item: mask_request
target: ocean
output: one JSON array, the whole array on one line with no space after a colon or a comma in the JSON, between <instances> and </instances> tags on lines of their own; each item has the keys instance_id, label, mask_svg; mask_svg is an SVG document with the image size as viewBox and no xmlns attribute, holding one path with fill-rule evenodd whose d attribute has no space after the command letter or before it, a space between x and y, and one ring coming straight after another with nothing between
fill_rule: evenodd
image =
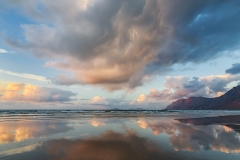
<instances>
[{"instance_id":1,"label":"ocean","mask_svg":"<svg viewBox=\"0 0 240 160\"><path fill-rule=\"evenodd\" d=\"M41 160L158 160L162 159L191 160L199 159L214 160L240 160L240 111L159 111L153 110L149 111L145 110L117 110L115 111L105 110L11 110L0 110L0 159L9 160L24 160L28 159Z\"/></svg>"}]
</instances>

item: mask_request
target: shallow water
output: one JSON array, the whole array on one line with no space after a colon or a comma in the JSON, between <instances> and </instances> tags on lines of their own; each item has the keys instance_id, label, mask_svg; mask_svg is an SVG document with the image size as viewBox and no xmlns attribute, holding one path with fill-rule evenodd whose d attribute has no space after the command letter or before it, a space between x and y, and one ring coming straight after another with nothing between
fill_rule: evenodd
<instances>
[{"instance_id":1,"label":"shallow water","mask_svg":"<svg viewBox=\"0 0 240 160\"><path fill-rule=\"evenodd\" d=\"M0 159L13 160L22 160L29 159L40 160L44 159L55 160L143 160L176 159L187 159L191 160L198 159L224 159L228 159L235 160L240 159L240 112L234 111L191 111L171 112L149 111L47 111L0 111Z\"/></svg>"}]
</instances>

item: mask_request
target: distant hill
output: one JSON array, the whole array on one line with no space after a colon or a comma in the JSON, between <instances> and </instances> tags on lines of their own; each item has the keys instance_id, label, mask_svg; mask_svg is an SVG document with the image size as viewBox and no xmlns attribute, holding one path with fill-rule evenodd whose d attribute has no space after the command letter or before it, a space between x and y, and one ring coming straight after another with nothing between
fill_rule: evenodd
<instances>
[{"instance_id":1,"label":"distant hill","mask_svg":"<svg viewBox=\"0 0 240 160\"><path fill-rule=\"evenodd\" d=\"M146 109L140 108L131 108L126 110L117 108L113 108L113 109L110 110L118 111L119 110L123 111L132 110L130 111L135 110L140 111L141 109L141 111Z\"/></svg>"},{"instance_id":2,"label":"distant hill","mask_svg":"<svg viewBox=\"0 0 240 160\"><path fill-rule=\"evenodd\" d=\"M238 86L233 88L227 92L223 95L219 97L214 98L196 97L191 97L187 99L180 99L167 106L166 110L240 110L240 85Z\"/></svg>"},{"instance_id":3,"label":"distant hill","mask_svg":"<svg viewBox=\"0 0 240 160\"><path fill-rule=\"evenodd\" d=\"M132 109L128 109L131 110L146 110L142 108L130 108Z\"/></svg>"}]
</instances>

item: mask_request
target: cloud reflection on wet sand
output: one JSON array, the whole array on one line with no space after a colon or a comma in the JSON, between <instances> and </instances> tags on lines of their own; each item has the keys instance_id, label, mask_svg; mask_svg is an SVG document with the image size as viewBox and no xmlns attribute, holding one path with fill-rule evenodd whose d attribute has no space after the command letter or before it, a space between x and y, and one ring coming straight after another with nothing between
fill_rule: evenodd
<instances>
[{"instance_id":1,"label":"cloud reflection on wet sand","mask_svg":"<svg viewBox=\"0 0 240 160\"><path fill-rule=\"evenodd\" d=\"M37 137L43 137L49 135L60 133L63 133L72 130L73 128L69 126L68 127L66 122L57 121L59 122L51 121L18 121L16 122L1 122L0 125L0 144L3 144L13 142L20 142L25 140L30 139Z\"/></svg>"},{"instance_id":2,"label":"cloud reflection on wet sand","mask_svg":"<svg viewBox=\"0 0 240 160\"><path fill-rule=\"evenodd\" d=\"M220 124L214 123L210 118L211 124L208 124L209 118L194 119L175 120L176 116L151 117L143 116L139 117L117 118L95 117L83 119L61 120L54 121L50 120L33 120L4 122L0 123L0 142L2 149L0 147L0 155L8 160L22 160L29 159L40 160L44 159L49 160L136 160L185 159L193 160L197 159L213 159L206 155L211 155L216 159L224 159L229 156L230 159L239 158L240 152L240 135L238 131L238 121L235 123L225 123L221 120L227 117L215 118L216 122L221 122ZM69 134L58 134L71 131ZM135 128L136 124L140 127ZM124 124L124 127L120 125L118 124ZM86 134L87 132L87 136L80 136Z\"/></svg>"},{"instance_id":3,"label":"cloud reflection on wet sand","mask_svg":"<svg viewBox=\"0 0 240 160\"><path fill-rule=\"evenodd\" d=\"M194 125L193 118L189 120L193 125L179 123L176 121L151 121L140 119L141 123L138 123L139 127L143 128L141 124L145 124L144 127L147 128L147 127L151 128L153 134L156 135L162 134L164 133L170 136L169 138L169 142L173 147L176 152L180 150L194 152L199 152L202 147L205 150L213 150L222 152L227 153L240 153L240 134L227 126L223 125L206 125L208 126L200 125ZM184 122L188 122L185 119ZM206 122L206 118L205 120L204 122Z\"/></svg>"},{"instance_id":4,"label":"cloud reflection on wet sand","mask_svg":"<svg viewBox=\"0 0 240 160\"><path fill-rule=\"evenodd\" d=\"M92 126L96 127L101 126L107 125L104 123L106 122L103 122L97 119L92 119L90 122Z\"/></svg>"},{"instance_id":5,"label":"cloud reflection on wet sand","mask_svg":"<svg viewBox=\"0 0 240 160\"><path fill-rule=\"evenodd\" d=\"M70 160L68 159L75 160L144 160L149 159L147 160L172 159L185 159L177 154L173 154L170 152L165 151L159 146L153 142L145 138L139 136L133 131L128 131L124 134L111 131L107 131L98 137L93 137L85 139L70 140L66 139L51 140L46 142L40 147L37 149L44 150L48 159L55 160Z\"/></svg>"}]
</instances>

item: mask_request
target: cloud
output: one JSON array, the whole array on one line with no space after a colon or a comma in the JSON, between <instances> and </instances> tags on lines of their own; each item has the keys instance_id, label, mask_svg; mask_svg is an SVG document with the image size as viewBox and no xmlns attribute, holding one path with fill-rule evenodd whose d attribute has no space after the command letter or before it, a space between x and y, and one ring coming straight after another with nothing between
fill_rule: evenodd
<instances>
[{"instance_id":1,"label":"cloud","mask_svg":"<svg viewBox=\"0 0 240 160\"><path fill-rule=\"evenodd\" d=\"M132 101L131 104L159 104L159 106L162 102L164 104L169 103L173 100L192 97L214 97L223 95L227 90L228 90L227 85L235 81L235 82L239 81L240 77L239 75L235 75L226 74L222 75L214 75L202 77L196 78L198 77L191 78L187 76L174 76L176 77L167 76L164 84L166 88L160 91L159 91L155 89L150 90L150 93L146 95L142 94L138 97L136 101Z\"/></svg>"},{"instance_id":2,"label":"cloud","mask_svg":"<svg viewBox=\"0 0 240 160\"><path fill-rule=\"evenodd\" d=\"M141 119L139 120L138 121L139 128L140 126L142 129L146 129L148 126L147 122L143 119Z\"/></svg>"},{"instance_id":3,"label":"cloud","mask_svg":"<svg viewBox=\"0 0 240 160\"><path fill-rule=\"evenodd\" d=\"M129 100L126 100L124 96L122 96L119 98L106 98L98 96L93 97L90 101L88 101L80 104L83 105L89 105L93 107L93 106L95 107L99 106L97 107L104 107L101 109L109 109L118 108L118 107L122 109L129 109Z\"/></svg>"},{"instance_id":4,"label":"cloud","mask_svg":"<svg viewBox=\"0 0 240 160\"><path fill-rule=\"evenodd\" d=\"M190 133L196 136L185 136L187 137L191 137L190 141L196 141L200 142L199 144L204 147L204 149L208 150L209 149L226 153L240 153L240 141L238 137L239 135L238 127L237 125L233 125L234 121L239 121L239 116L221 116L219 117L198 118L184 119L178 119L179 122L184 123L190 123L196 125L195 127L190 127L192 128ZM194 132L198 132L198 131L195 130L202 130L200 132L204 131L206 133L198 133L202 136L197 136L199 135ZM232 119L231 124L227 124L227 121L229 121L229 118ZM207 129L202 129L202 125L206 125L203 127ZM224 125L217 125L215 124L226 124ZM228 128L231 126L233 128ZM191 145L191 143L188 144ZM211 126L213 127L208 127ZM176 140L177 142L177 137Z\"/></svg>"},{"instance_id":5,"label":"cloud","mask_svg":"<svg viewBox=\"0 0 240 160\"><path fill-rule=\"evenodd\" d=\"M0 54L3 53L1 54L6 53L15 53L12 51L8 51L4 49L1 49L0 47Z\"/></svg>"},{"instance_id":6,"label":"cloud","mask_svg":"<svg viewBox=\"0 0 240 160\"><path fill-rule=\"evenodd\" d=\"M90 103L95 104L108 104L108 101L106 99L99 96L95 96L94 99L93 97Z\"/></svg>"},{"instance_id":7,"label":"cloud","mask_svg":"<svg viewBox=\"0 0 240 160\"><path fill-rule=\"evenodd\" d=\"M37 81L48 82L47 78L40 76L35 75L26 73L17 73L5 70L1 70L0 68L0 73L1 73L9 75L23 78L35 80Z\"/></svg>"},{"instance_id":8,"label":"cloud","mask_svg":"<svg viewBox=\"0 0 240 160\"><path fill-rule=\"evenodd\" d=\"M224 72L231 74L239 74L240 72L240 63L236 63L234 64L233 64L231 68L228 69Z\"/></svg>"},{"instance_id":9,"label":"cloud","mask_svg":"<svg viewBox=\"0 0 240 160\"><path fill-rule=\"evenodd\" d=\"M7 53L7 51L3 49L0 48L0 53Z\"/></svg>"},{"instance_id":10,"label":"cloud","mask_svg":"<svg viewBox=\"0 0 240 160\"><path fill-rule=\"evenodd\" d=\"M143 94L142 93L139 97L138 95L137 102L142 103L146 100L146 96Z\"/></svg>"},{"instance_id":11,"label":"cloud","mask_svg":"<svg viewBox=\"0 0 240 160\"><path fill-rule=\"evenodd\" d=\"M203 77L198 78L207 86L209 87L209 89L216 93L219 92L226 92L227 90L227 86L226 88L227 84L228 84L235 81L239 81L240 76L238 75L222 74L224 75L214 75Z\"/></svg>"},{"instance_id":12,"label":"cloud","mask_svg":"<svg viewBox=\"0 0 240 160\"><path fill-rule=\"evenodd\" d=\"M228 129L226 131L226 126L220 125L209 125L205 126L201 125L189 125L177 123L173 121L162 120L161 122L156 121L152 120L147 120L141 119L141 123L138 123L141 128L143 127L141 125L144 121L144 129L148 128L152 129L152 133L155 135L163 134L164 133L169 135L169 142L173 147L175 151L180 151L180 150L192 152L198 152L202 149L207 150L213 150L222 152L227 153L240 153L240 146L239 148L240 141L238 137L238 133L232 130ZM204 118L200 122L207 122ZM194 119L189 119L190 122L194 122ZM224 121L224 116L223 119Z\"/></svg>"},{"instance_id":13,"label":"cloud","mask_svg":"<svg viewBox=\"0 0 240 160\"><path fill-rule=\"evenodd\" d=\"M90 123L91 123L92 126L96 127L100 126L104 126L105 124L106 123L98 119L92 119Z\"/></svg>"},{"instance_id":14,"label":"cloud","mask_svg":"<svg viewBox=\"0 0 240 160\"><path fill-rule=\"evenodd\" d=\"M173 154L172 152L162 150L161 147L147 139L139 136L135 133L130 131L126 133L117 133L112 131L108 131L97 137L91 137L86 139L66 140L68 139L51 140L44 142L42 146L37 148L42 150L46 154L46 158L50 157L54 159L66 160L68 159L77 160L75 159L82 160L88 159L91 160L93 159L98 160L102 159L106 160L110 160L115 159L115 160L128 159L132 159L143 160L147 159L151 160L162 159L184 159L184 157L176 153Z\"/></svg>"},{"instance_id":15,"label":"cloud","mask_svg":"<svg viewBox=\"0 0 240 160\"><path fill-rule=\"evenodd\" d=\"M198 0L190 2L186 0L171 1L167 0L135 0L131 1L121 0L115 1L109 0L71 1L67 2L63 0L58 1L58 3L42 0L29 0L9 1L5 0L1 2L8 8L17 7L20 12L36 23L32 24L22 24L21 26L24 31L25 40L16 40L6 35L5 40L8 44L22 50L32 52L35 56L50 59L45 65L54 68L71 73L59 75L52 79L53 82L64 85L81 84L95 85L100 86L110 91L122 89L131 90L143 84L153 76L165 73L169 68L175 64L184 64L189 62L198 63L203 63L220 55L225 51L230 51L238 49L240 36L238 19L240 18L238 12L240 1L206 1ZM50 60L55 58L55 62Z\"/></svg>"},{"instance_id":16,"label":"cloud","mask_svg":"<svg viewBox=\"0 0 240 160\"><path fill-rule=\"evenodd\" d=\"M0 126L0 144L4 144L12 142L19 142L37 137L42 137L48 135L52 135L58 133L64 133L74 129L73 128L68 126L67 125L65 122L59 121L55 122L45 121L35 121L37 122L29 121L18 121L20 122L15 122L13 123L9 122L1 123Z\"/></svg>"},{"instance_id":17,"label":"cloud","mask_svg":"<svg viewBox=\"0 0 240 160\"><path fill-rule=\"evenodd\" d=\"M21 101L40 102L64 102L73 100L71 97L76 95L77 94L70 91L67 91L59 89L53 88L43 87L35 86L30 84L18 83L8 83L6 84L2 84L0 87L0 91L1 95L0 99L4 100L13 101Z\"/></svg>"}]
</instances>

